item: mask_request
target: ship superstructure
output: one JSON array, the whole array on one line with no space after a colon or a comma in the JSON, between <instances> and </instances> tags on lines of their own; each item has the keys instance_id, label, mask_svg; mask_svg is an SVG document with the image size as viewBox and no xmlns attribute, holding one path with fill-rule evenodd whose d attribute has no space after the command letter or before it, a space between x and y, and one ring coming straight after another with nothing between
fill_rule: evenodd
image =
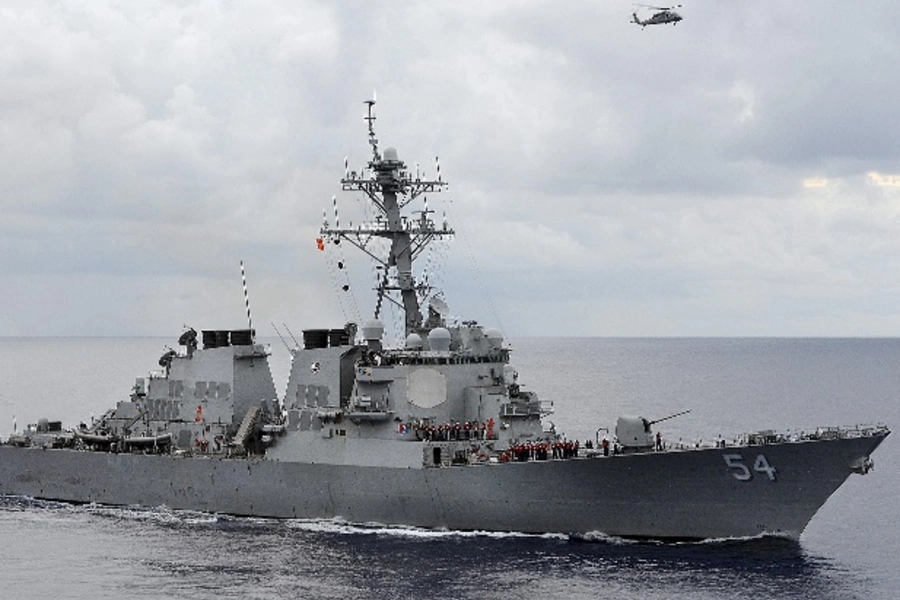
<instances>
[{"instance_id":1,"label":"ship superstructure","mask_svg":"<svg viewBox=\"0 0 900 600\"><path fill-rule=\"evenodd\" d=\"M0 445L0 492L68 501L147 505L269 517L342 518L350 521L477 530L582 533L661 538L702 538L775 534L798 537L820 506L853 472L868 473L872 453L889 433L887 427L843 428L786 436L771 431L745 436L735 442L692 448L666 448L654 434L654 422L640 417L620 417L613 438L582 446L542 425L552 406L521 386L500 330L451 318L444 298L413 266L430 243L454 235L445 218L438 226L426 204L426 195L446 189L438 167L434 180L410 172L393 147L380 150L374 127L374 101L366 102L370 161L360 173L345 167L342 190L364 196L375 216L370 222L342 228L337 220L322 223L318 245L351 245L375 261L377 277L373 316L361 324L303 330L302 342L291 348L292 363L284 397L278 399L268 362L270 349L257 342L254 329L184 331L178 349L166 352L159 360L160 370L137 380L129 396L91 423L68 429L46 419ZM404 340L395 347L387 343L382 318L387 302L402 313Z\"/></svg>"},{"instance_id":2,"label":"ship superstructure","mask_svg":"<svg viewBox=\"0 0 900 600\"><path fill-rule=\"evenodd\" d=\"M351 343L357 332L356 324L348 324L344 330L305 330L303 349L295 349L285 399L288 429L314 433L296 436L270 448L269 457L284 460L321 452L326 461L354 464L435 466L485 461L519 443L557 442L554 431L543 432L541 418L552 411L531 393L521 390L500 330L483 327L473 321L449 323L447 305L437 290L415 275L413 264L433 240L454 235L446 220L438 227L427 207L427 193L439 193L446 185L439 173L436 179L423 178L418 171L412 176L394 148L379 149L374 127L374 101L367 101L368 138L372 154L368 168L358 173L346 166L341 189L363 195L370 204L376 218L355 227L340 228L336 210L334 225L325 220L320 232L319 244L351 244L376 261L377 282L374 316L361 325L358 343ZM402 348L389 348L384 345L385 327L380 318L385 302L394 303L403 316L405 340ZM339 452L331 452L330 436L346 438ZM416 447L396 446L395 442L414 442ZM392 443L372 452L378 442ZM413 210L418 199L424 204L419 211Z\"/></svg>"}]
</instances>

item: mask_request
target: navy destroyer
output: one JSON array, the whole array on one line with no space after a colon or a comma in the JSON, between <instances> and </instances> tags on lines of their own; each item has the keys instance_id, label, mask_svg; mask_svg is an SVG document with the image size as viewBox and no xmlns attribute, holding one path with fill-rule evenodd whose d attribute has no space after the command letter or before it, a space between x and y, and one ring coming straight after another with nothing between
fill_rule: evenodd
<instances>
[{"instance_id":1,"label":"navy destroyer","mask_svg":"<svg viewBox=\"0 0 900 600\"><path fill-rule=\"evenodd\" d=\"M851 474L869 472L872 453L890 432L885 426L838 428L787 435L768 430L697 448L667 447L654 431L655 422L639 417L619 417L613 436L581 445L544 426L550 405L522 388L501 331L450 317L444 298L413 265L428 245L454 234L445 221L439 225L425 203L426 194L442 192L446 185L439 173L430 179L407 168L394 148L379 149L372 100L366 116L371 159L360 173L346 167L341 187L364 198L376 217L368 223L341 228L338 219L323 224L317 241L320 249L345 244L376 260L377 283L373 319L339 328L307 329L294 348L285 395L279 399L269 366L269 349L258 342L251 323L248 329L184 331L178 349L160 357L160 370L137 380L130 394L93 422L70 428L46 419L13 434L0 447L0 493L81 503L153 506L279 518L341 519L352 522L469 530L569 533L664 539L726 538L770 534L798 538L820 507ZM401 344L387 344L382 312L391 304L403 315Z\"/></svg>"}]
</instances>

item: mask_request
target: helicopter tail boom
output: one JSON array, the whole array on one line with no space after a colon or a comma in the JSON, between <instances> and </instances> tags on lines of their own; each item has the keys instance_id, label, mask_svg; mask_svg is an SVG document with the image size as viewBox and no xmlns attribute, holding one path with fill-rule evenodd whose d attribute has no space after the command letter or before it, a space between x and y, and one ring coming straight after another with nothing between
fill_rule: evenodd
<instances>
[{"instance_id":1,"label":"helicopter tail boom","mask_svg":"<svg viewBox=\"0 0 900 600\"><path fill-rule=\"evenodd\" d=\"M643 26L645 26L645 23L640 20L637 16L636 12L633 12L633 23Z\"/></svg>"}]
</instances>

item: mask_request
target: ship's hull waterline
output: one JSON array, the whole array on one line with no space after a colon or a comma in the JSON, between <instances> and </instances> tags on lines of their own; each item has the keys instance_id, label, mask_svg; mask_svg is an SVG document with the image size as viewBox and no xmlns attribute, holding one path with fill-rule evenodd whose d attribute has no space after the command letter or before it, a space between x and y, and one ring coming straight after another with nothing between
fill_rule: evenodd
<instances>
[{"instance_id":1,"label":"ship's hull waterline","mask_svg":"<svg viewBox=\"0 0 900 600\"><path fill-rule=\"evenodd\" d=\"M351 522L471 530L580 534L596 532L614 536L666 539L698 539L753 536L765 533L797 538L823 503L881 443L887 434L756 446L696 449L589 458L435 468L391 468L285 462L260 459L190 458L171 455L118 454L60 449L0 447L0 493L72 502L166 507L239 515L280 518L340 518Z\"/></svg>"}]
</instances>

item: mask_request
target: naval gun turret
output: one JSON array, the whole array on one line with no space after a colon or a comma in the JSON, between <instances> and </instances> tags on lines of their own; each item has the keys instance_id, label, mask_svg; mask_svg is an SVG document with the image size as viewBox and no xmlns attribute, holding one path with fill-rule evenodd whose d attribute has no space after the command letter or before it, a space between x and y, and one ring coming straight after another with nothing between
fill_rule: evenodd
<instances>
[{"instance_id":1,"label":"naval gun turret","mask_svg":"<svg viewBox=\"0 0 900 600\"><path fill-rule=\"evenodd\" d=\"M617 441L624 451L645 451L653 448L656 444L656 439L651 426L659 423L689 413L690 409L662 418L650 421L643 417L627 416L622 416L618 418L615 431Z\"/></svg>"}]
</instances>

